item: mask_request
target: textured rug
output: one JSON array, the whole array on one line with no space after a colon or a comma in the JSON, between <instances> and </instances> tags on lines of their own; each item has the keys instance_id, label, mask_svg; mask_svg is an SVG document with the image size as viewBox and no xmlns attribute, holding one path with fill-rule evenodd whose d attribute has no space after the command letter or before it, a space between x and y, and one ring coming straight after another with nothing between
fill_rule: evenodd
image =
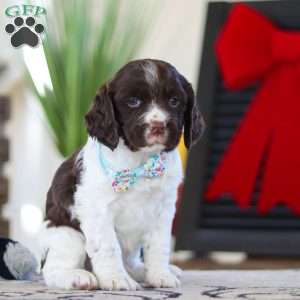
<instances>
[{"instance_id":1,"label":"textured rug","mask_svg":"<svg viewBox=\"0 0 300 300\"><path fill-rule=\"evenodd\" d=\"M46 300L50 299L91 300L97 299L102 300L140 300L159 300L168 299L191 300L222 299L277 300L286 300L295 299L300 300L300 271L292 270L280 270L276 271L185 271L182 280L182 286L177 289L145 289L140 291L128 292L94 291L66 291L46 288L42 281L31 282L11 281L0 281L0 300L18 300L22 299L27 300L31 299Z\"/></svg>"}]
</instances>

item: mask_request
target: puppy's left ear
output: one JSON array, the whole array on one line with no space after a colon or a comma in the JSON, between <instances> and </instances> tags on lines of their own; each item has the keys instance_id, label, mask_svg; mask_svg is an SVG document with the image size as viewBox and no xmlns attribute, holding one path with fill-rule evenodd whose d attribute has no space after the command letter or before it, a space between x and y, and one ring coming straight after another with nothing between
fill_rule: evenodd
<instances>
[{"instance_id":1,"label":"puppy's left ear","mask_svg":"<svg viewBox=\"0 0 300 300\"><path fill-rule=\"evenodd\" d=\"M199 110L197 106L195 95L191 84L182 76L182 83L188 98L186 109L184 115L184 142L186 147L189 148L200 138L204 131L205 127L205 123L202 115Z\"/></svg>"},{"instance_id":2,"label":"puppy's left ear","mask_svg":"<svg viewBox=\"0 0 300 300\"><path fill-rule=\"evenodd\" d=\"M106 84L98 90L92 106L88 113L87 113L85 117L88 134L92 137L95 137L100 142L108 147L113 151L117 147L119 140L118 128L118 124L115 118L114 107L113 108L112 96L110 95L108 86Z\"/></svg>"}]
</instances>

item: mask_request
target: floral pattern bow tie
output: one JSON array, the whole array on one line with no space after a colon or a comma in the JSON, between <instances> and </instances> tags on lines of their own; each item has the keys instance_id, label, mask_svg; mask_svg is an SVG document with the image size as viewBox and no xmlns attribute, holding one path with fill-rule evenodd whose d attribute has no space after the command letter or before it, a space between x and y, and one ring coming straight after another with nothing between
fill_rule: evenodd
<instances>
[{"instance_id":1,"label":"floral pattern bow tie","mask_svg":"<svg viewBox=\"0 0 300 300\"><path fill-rule=\"evenodd\" d=\"M140 178L153 178L157 177L162 176L165 170L166 153L162 152L158 154L151 155L145 163L138 167L133 169L126 169L116 172L112 170L104 159L100 149L100 144L98 147L98 155L101 167L105 172L107 174L112 178L112 187L115 192L123 192L127 191L134 185L135 185Z\"/></svg>"}]
</instances>

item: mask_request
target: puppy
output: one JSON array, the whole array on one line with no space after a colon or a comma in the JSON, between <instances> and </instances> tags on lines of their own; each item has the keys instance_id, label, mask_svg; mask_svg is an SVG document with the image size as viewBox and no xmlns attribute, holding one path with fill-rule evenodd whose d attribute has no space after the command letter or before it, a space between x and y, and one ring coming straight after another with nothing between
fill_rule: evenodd
<instances>
[{"instance_id":1,"label":"puppy","mask_svg":"<svg viewBox=\"0 0 300 300\"><path fill-rule=\"evenodd\" d=\"M182 180L181 161L176 147L184 127L184 144L189 148L198 138L203 130L203 120L195 102L194 90L184 77L170 64L157 60L145 59L131 62L124 66L112 79L99 89L90 110L86 115L86 123L88 134L87 143L60 166L55 175L47 196L45 226L41 239L46 254L43 269L43 274L46 284L51 287L74 289L137 290L140 282L152 287L175 287L179 285L179 269L169 265L171 230L175 209L177 187Z\"/></svg>"}]
</instances>

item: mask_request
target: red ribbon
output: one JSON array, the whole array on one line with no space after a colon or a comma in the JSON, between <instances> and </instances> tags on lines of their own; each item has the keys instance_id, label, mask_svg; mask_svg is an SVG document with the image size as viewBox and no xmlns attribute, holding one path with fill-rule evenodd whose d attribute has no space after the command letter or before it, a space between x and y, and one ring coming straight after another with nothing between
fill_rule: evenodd
<instances>
[{"instance_id":1,"label":"red ribbon","mask_svg":"<svg viewBox=\"0 0 300 300\"><path fill-rule=\"evenodd\" d=\"M260 86L250 105L249 109L241 123L229 147L226 151L209 185L205 195L208 200L215 200L225 194L230 194L241 208L249 207L257 176L263 160L264 164L260 192L258 199L258 212L265 213L278 204L283 203L289 207L295 214L300 214L300 32L282 30L273 25L268 19L255 10L243 4L237 4L233 8L217 40L216 47L217 57L226 87L230 89L242 89L259 80Z\"/></svg>"}]
</instances>

